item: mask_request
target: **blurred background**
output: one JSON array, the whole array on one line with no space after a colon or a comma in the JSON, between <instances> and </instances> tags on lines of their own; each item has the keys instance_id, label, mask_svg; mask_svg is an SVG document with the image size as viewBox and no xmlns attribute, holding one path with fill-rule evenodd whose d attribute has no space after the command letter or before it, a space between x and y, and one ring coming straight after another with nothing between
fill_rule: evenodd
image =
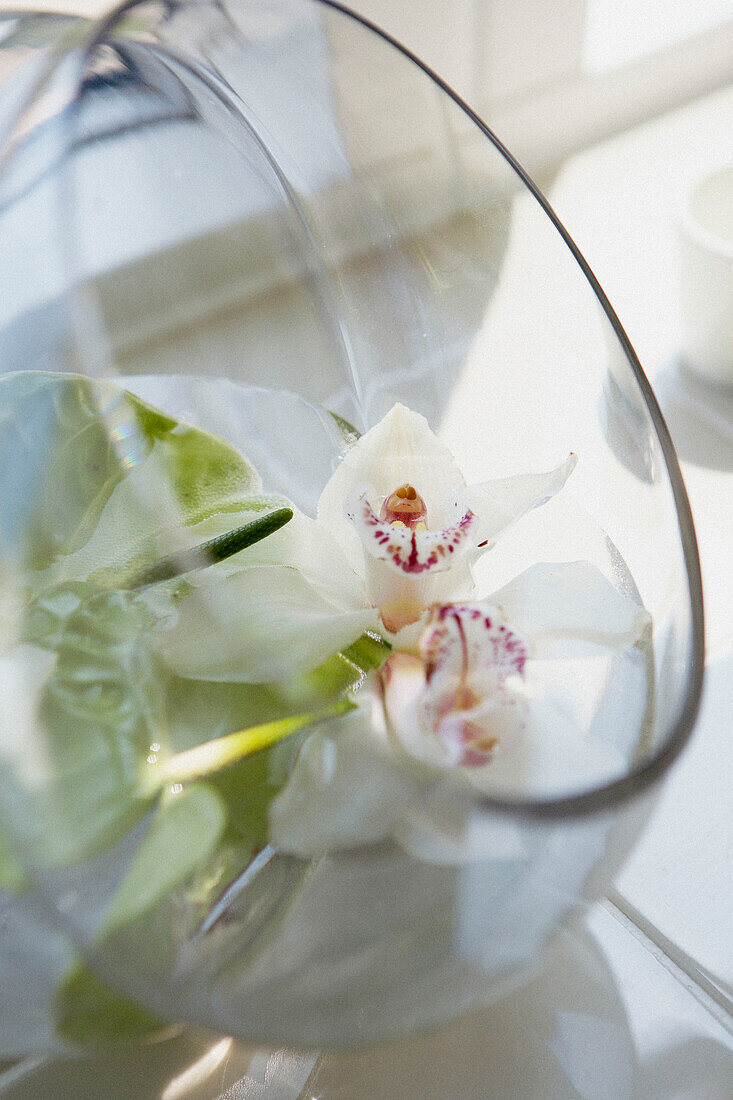
<instances>
[{"instance_id":1,"label":"blurred background","mask_svg":"<svg viewBox=\"0 0 733 1100\"><path fill-rule=\"evenodd\" d=\"M435 0L361 0L348 6L390 33L434 69L487 121L530 172L539 175L552 170L579 149L716 89L730 80L733 45L733 0L648 0L642 4L627 0ZM116 7L107 0L48 0L47 4L22 0L4 6L9 10L37 10L97 16ZM358 87L358 64L352 57L349 72Z\"/></svg>"}]
</instances>

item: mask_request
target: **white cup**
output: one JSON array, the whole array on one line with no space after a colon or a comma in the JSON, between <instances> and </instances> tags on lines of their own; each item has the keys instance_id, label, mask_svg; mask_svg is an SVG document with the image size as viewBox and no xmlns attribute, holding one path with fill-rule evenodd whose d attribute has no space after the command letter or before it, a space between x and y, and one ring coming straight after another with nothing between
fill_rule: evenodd
<instances>
[{"instance_id":1,"label":"white cup","mask_svg":"<svg viewBox=\"0 0 733 1100\"><path fill-rule=\"evenodd\" d=\"M680 221L681 358L684 366L695 373L715 382L733 386L733 164L718 170L698 181L690 191Z\"/></svg>"}]
</instances>

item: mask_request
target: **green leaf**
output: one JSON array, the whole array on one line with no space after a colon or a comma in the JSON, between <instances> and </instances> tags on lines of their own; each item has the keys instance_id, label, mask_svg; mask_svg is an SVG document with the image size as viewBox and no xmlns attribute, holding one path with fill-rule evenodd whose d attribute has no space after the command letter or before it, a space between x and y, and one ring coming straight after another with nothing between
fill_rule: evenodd
<instances>
[{"instance_id":1,"label":"green leaf","mask_svg":"<svg viewBox=\"0 0 733 1100\"><path fill-rule=\"evenodd\" d=\"M21 868L11 850L9 843L0 829L0 888L15 892L22 890L26 884L26 879Z\"/></svg>"},{"instance_id":2,"label":"green leaf","mask_svg":"<svg viewBox=\"0 0 733 1100\"><path fill-rule=\"evenodd\" d=\"M84 1046L96 1046L113 1042L162 1038L171 1027L132 1001L111 989L105 982L80 963L71 970L57 988L55 1000L56 1030L60 1038Z\"/></svg>"},{"instance_id":3,"label":"green leaf","mask_svg":"<svg viewBox=\"0 0 733 1100\"><path fill-rule=\"evenodd\" d=\"M192 680L173 676L169 679L165 706L167 730L172 751L178 752L246 728L302 714L326 709L360 684L363 677L362 665L338 652L313 671L282 681L263 684L251 684ZM384 647L384 659L390 651L385 642L380 644ZM359 651L358 660L366 660L365 655ZM369 638L368 649L373 644Z\"/></svg>"},{"instance_id":4,"label":"green leaf","mask_svg":"<svg viewBox=\"0 0 733 1100\"><path fill-rule=\"evenodd\" d=\"M34 818L38 822L35 856L52 865L64 865L97 852L118 839L147 812L153 795L148 782L149 758L164 737L167 675L151 653L154 616L140 594L98 589L77 583L45 593L29 610L25 621L26 639L56 652L56 663L42 691L39 704L39 718L48 767L45 787L35 795Z\"/></svg>"},{"instance_id":5,"label":"green leaf","mask_svg":"<svg viewBox=\"0 0 733 1100\"><path fill-rule=\"evenodd\" d=\"M25 608L22 623L23 640L50 650L55 650L62 640L68 620L78 610L85 599L96 590L84 582L66 582L45 591Z\"/></svg>"},{"instance_id":6,"label":"green leaf","mask_svg":"<svg viewBox=\"0 0 733 1100\"><path fill-rule=\"evenodd\" d=\"M304 728L353 708L353 704L347 700L343 700L323 712L313 712L280 719L231 733L219 739L203 743L173 757L162 768L163 783L178 783L209 775L262 750L269 748Z\"/></svg>"},{"instance_id":7,"label":"green leaf","mask_svg":"<svg viewBox=\"0 0 733 1100\"><path fill-rule=\"evenodd\" d=\"M34 805L34 816L39 822L36 856L53 865L64 865L92 855L119 839L147 813L164 783L222 770L245 755L264 751L263 762L268 759L262 728L252 734L251 727L268 727L274 742L291 735L340 703L368 669L377 666L389 652L387 644L366 634L344 654L336 654L312 673L279 683L259 685L198 682L172 676L151 651L156 617L144 593L97 589L94 585L75 582L46 591L28 608L25 620L25 640L52 650L58 658L41 697L40 714L49 764L47 787ZM238 830L263 843L266 805L276 792L269 781L262 786L258 763L249 765L237 775L218 780L232 813L237 817L262 804L251 816L257 823ZM201 766L173 776L169 757L192 750ZM173 597L167 590L159 593L161 606ZM237 798L226 793L233 784Z\"/></svg>"},{"instance_id":8,"label":"green leaf","mask_svg":"<svg viewBox=\"0 0 733 1100\"><path fill-rule=\"evenodd\" d=\"M175 677L170 680L168 718L171 743L182 751L164 764L167 781L203 776L218 789L227 803L230 827L239 836L257 845L267 842L267 814L270 802L286 782L299 746L318 721L350 707L346 697L349 690L358 687L366 673L380 666L392 650L388 643L376 636L364 635L343 653L337 653L311 673L281 683L255 685L191 681ZM201 738L204 727L209 735Z\"/></svg>"},{"instance_id":9,"label":"green leaf","mask_svg":"<svg viewBox=\"0 0 733 1100\"><path fill-rule=\"evenodd\" d=\"M254 469L236 449L222 439L195 427L180 424L161 438L166 447L164 465L185 525L189 526L202 522L214 512L239 513L243 507L242 497L260 493L261 483ZM138 408L142 403L136 398L132 398Z\"/></svg>"},{"instance_id":10,"label":"green leaf","mask_svg":"<svg viewBox=\"0 0 733 1100\"><path fill-rule=\"evenodd\" d=\"M293 518L292 508L280 508L255 519L240 527L218 536L188 550L184 550L155 562L132 577L124 587L140 588L171 579L184 573L204 568L224 560L255 544L278 530Z\"/></svg>"},{"instance_id":11,"label":"green leaf","mask_svg":"<svg viewBox=\"0 0 733 1100\"><path fill-rule=\"evenodd\" d=\"M209 782L215 786L227 806L229 833L257 848L266 844L268 836L268 815L270 803L286 782L300 746L307 735L312 732L312 726L301 726L290 732L288 737L266 749L244 757L209 777Z\"/></svg>"},{"instance_id":12,"label":"green leaf","mask_svg":"<svg viewBox=\"0 0 733 1100\"><path fill-rule=\"evenodd\" d=\"M151 823L111 904L103 933L110 951L127 948L139 953L141 935L153 958L170 931L171 892L186 884L185 896L222 875L230 860L246 862L266 841L269 803L287 780L295 754L316 719L333 709L390 651L385 642L367 635L308 675L268 685L214 684L180 680L157 662L151 641L159 619L173 613L185 580L140 591L121 590L169 577L238 550L283 515L281 498L263 495L257 473L233 447L213 435L180 423L110 383L73 376L27 373L0 378L0 550L25 566L32 599L25 612L24 638L56 654L56 663L40 698L39 721L43 730L47 788L34 794L34 858L62 867L100 852L151 814ZM161 1023L79 967L59 990L59 1034L81 1043L158 1034ZM22 876L0 840L0 881L22 885ZM352 426L335 416L334 423L345 448L359 438ZM161 788L176 778L184 784L180 793L161 797ZM171 770L190 749L188 773ZM206 774L206 783L189 779Z\"/></svg>"},{"instance_id":13,"label":"green leaf","mask_svg":"<svg viewBox=\"0 0 733 1100\"><path fill-rule=\"evenodd\" d=\"M336 428L340 440L345 449L352 447L360 438L360 434L356 428L348 421L344 418L334 413L329 410L329 414Z\"/></svg>"},{"instance_id":14,"label":"green leaf","mask_svg":"<svg viewBox=\"0 0 733 1100\"><path fill-rule=\"evenodd\" d=\"M366 674L379 668L391 653L391 645L380 636L365 633L341 653L343 657L354 664Z\"/></svg>"},{"instance_id":15,"label":"green leaf","mask_svg":"<svg viewBox=\"0 0 733 1100\"><path fill-rule=\"evenodd\" d=\"M22 372L0 378L0 534L2 549L35 573L35 591L64 579L83 580L102 570L107 579L143 566L178 548L179 532L218 516L222 525L217 534L237 524L224 517L271 508L273 502L262 496L260 479L253 468L233 446L206 431L180 423L108 381L72 375Z\"/></svg>"},{"instance_id":16,"label":"green leaf","mask_svg":"<svg viewBox=\"0 0 733 1100\"><path fill-rule=\"evenodd\" d=\"M103 936L113 930L136 919L154 906L177 886L188 879L213 852L223 832L226 821L226 809L220 796L210 784L198 783L187 787L162 804L133 859L132 864L113 899L105 921Z\"/></svg>"}]
</instances>

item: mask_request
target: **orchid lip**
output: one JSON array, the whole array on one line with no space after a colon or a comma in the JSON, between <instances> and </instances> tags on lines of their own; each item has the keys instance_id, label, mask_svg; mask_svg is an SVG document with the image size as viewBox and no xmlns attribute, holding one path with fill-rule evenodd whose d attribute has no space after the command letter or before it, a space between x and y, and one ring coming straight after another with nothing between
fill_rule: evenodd
<instances>
[{"instance_id":1,"label":"orchid lip","mask_svg":"<svg viewBox=\"0 0 733 1100\"><path fill-rule=\"evenodd\" d=\"M424 722L443 743L451 747L462 766L476 766L487 763L498 749L503 747L495 722L498 713L514 708L515 701L505 682L510 678L523 678L528 651L526 640L505 624L498 608L479 604L448 604L433 607L430 619L420 639L419 647L425 670L425 689L421 703L421 714ZM521 726L522 716L519 709L514 716Z\"/></svg>"},{"instance_id":2,"label":"orchid lip","mask_svg":"<svg viewBox=\"0 0 733 1100\"><path fill-rule=\"evenodd\" d=\"M437 530L407 525L405 521L403 526L379 517L367 499L366 493L362 493L355 505L347 511L347 516L355 526L365 548L372 557L385 562L391 569L412 577L447 570L461 554L470 548L469 537L476 525L476 518L469 508L456 524Z\"/></svg>"},{"instance_id":3,"label":"orchid lip","mask_svg":"<svg viewBox=\"0 0 733 1100\"><path fill-rule=\"evenodd\" d=\"M401 728L407 730L408 739L425 737L426 751L440 754L433 760L441 766L471 768L484 766L513 748L523 730L527 711L521 687L529 645L523 636L506 625L498 608L480 604L437 604L433 606L414 653L393 652L380 671L379 678L387 727L393 729L397 743L402 739Z\"/></svg>"}]
</instances>

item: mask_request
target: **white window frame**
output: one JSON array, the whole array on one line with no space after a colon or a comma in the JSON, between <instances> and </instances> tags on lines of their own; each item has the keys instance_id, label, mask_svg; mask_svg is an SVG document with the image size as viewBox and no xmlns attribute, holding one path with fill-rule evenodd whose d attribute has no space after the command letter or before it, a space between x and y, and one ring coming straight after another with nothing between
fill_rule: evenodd
<instances>
[{"instance_id":1,"label":"white window frame","mask_svg":"<svg viewBox=\"0 0 733 1100\"><path fill-rule=\"evenodd\" d=\"M405 44L450 84L488 124L531 172L551 171L573 152L730 83L733 76L733 18L615 68L596 73L584 69L584 40L587 0L430 0L353 0L353 8ZM701 0L678 0L693 5Z\"/></svg>"}]
</instances>

